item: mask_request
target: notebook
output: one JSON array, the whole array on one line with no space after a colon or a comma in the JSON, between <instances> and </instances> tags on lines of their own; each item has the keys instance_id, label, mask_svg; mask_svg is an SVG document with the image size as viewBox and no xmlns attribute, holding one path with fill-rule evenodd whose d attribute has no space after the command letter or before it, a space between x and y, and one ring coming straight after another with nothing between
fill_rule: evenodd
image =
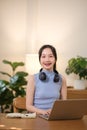
<instances>
[{"instance_id":1,"label":"notebook","mask_svg":"<svg viewBox=\"0 0 87 130\"><path fill-rule=\"evenodd\" d=\"M66 100L56 100L53 105L52 110L49 116L47 115L38 115L41 117L47 120L59 120L64 119L62 120L71 119L80 119L85 115L87 115L87 99L68 99Z\"/></svg>"}]
</instances>

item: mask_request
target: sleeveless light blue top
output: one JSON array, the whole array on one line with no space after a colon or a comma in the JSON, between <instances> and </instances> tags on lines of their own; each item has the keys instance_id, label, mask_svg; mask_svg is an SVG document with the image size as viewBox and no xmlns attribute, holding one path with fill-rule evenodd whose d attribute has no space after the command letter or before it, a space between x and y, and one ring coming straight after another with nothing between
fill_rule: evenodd
<instances>
[{"instance_id":1,"label":"sleeveless light blue top","mask_svg":"<svg viewBox=\"0 0 87 130\"><path fill-rule=\"evenodd\" d=\"M34 106L40 109L44 109L44 110L52 108L53 103L55 100L60 98L60 92L62 84L62 77L59 73L59 82L55 82L53 81L55 73L56 72L51 71L53 72L45 71L47 70L43 71L43 73L44 71L46 75L46 79L45 81L41 81L39 78L39 73L35 74L34 73L35 85L34 102Z\"/></svg>"}]
</instances>

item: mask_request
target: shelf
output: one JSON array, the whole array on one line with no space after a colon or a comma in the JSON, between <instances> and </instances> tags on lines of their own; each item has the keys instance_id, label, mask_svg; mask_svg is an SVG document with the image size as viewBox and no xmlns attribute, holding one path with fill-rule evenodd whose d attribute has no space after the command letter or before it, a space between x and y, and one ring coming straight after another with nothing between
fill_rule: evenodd
<instances>
[{"instance_id":1,"label":"shelf","mask_svg":"<svg viewBox=\"0 0 87 130\"><path fill-rule=\"evenodd\" d=\"M67 91L67 98L70 99L80 99L87 98L87 89L82 90L78 90L73 88L68 88Z\"/></svg>"}]
</instances>

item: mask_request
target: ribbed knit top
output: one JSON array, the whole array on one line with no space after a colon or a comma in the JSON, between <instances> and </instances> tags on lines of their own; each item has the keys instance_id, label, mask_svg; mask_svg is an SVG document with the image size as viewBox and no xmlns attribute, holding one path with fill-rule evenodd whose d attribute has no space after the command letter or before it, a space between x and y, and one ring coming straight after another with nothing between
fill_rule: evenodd
<instances>
[{"instance_id":1,"label":"ribbed knit top","mask_svg":"<svg viewBox=\"0 0 87 130\"><path fill-rule=\"evenodd\" d=\"M60 98L60 92L62 84L62 77L59 73L59 82L55 82L53 81L55 73L56 72L51 71L53 72L47 71L45 69L44 73L45 71L46 77L47 77L45 81L41 81L39 78L39 73L38 73L34 75L35 81L35 89L34 102L34 106L40 109L48 109L52 108L53 103L55 100Z\"/></svg>"}]
</instances>

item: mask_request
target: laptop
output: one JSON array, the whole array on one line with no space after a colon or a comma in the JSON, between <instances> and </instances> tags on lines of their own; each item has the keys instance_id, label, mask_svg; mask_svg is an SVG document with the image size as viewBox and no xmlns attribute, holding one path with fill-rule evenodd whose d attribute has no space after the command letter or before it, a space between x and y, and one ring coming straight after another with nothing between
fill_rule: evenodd
<instances>
[{"instance_id":1,"label":"laptop","mask_svg":"<svg viewBox=\"0 0 87 130\"><path fill-rule=\"evenodd\" d=\"M41 117L47 120L60 120L64 119L62 120L71 119L80 119L85 115L87 115L87 99L68 99L66 100L56 100L53 105L52 110L49 116L47 115L38 115Z\"/></svg>"}]
</instances>

